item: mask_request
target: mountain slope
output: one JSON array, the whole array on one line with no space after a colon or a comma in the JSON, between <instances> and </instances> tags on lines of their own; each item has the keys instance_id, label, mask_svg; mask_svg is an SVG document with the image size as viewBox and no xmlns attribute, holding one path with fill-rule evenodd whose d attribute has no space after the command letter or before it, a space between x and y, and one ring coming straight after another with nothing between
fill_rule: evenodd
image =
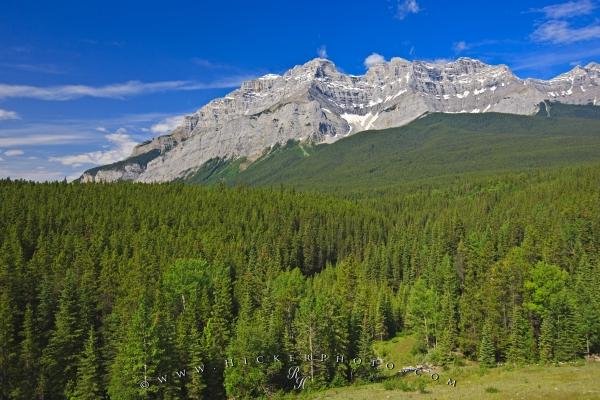
<instances>
[{"instance_id":1,"label":"mountain slope","mask_svg":"<svg viewBox=\"0 0 600 400\"><path fill-rule=\"evenodd\" d=\"M467 173L486 173L533 168L570 165L600 161L600 108L593 106L568 106L546 103L535 117L495 113L477 114L448 114L436 113L425 116L403 127L376 131L365 131L333 143L307 147L305 143L291 142L266 154L242 170L238 161L220 160L219 168L208 174L205 168L187 178L187 182L208 183L222 181L233 184L270 185L283 184L305 189L332 190L340 189L381 188L432 178L436 179Z\"/></svg>"},{"instance_id":2,"label":"mountain slope","mask_svg":"<svg viewBox=\"0 0 600 400\"><path fill-rule=\"evenodd\" d=\"M185 119L184 123L169 134L139 145L131 156L136 157L158 150L160 154L142 165L135 160L126 160L117 167L99 167L83 174L81 181L134 180L144 182L168 181L193 175L210 159L244 159L252 161L260 157L266 149L293 140L317 143L331 143L360 131L401 126L428 112L463 113L497 112L526 115L536 114L540 102L550 100L573 104L596 104L600 94L600 65L593 63L573 70L548 81L518 78L505 66L488 65L480 61L466 58L447 63L432 63L394 58L389 62L372 66L364 76L343 75L329 60L316 59L288 71L282 75L269 75L247 82L226 96L212 101Z\"/></svg>"}]
</instances>

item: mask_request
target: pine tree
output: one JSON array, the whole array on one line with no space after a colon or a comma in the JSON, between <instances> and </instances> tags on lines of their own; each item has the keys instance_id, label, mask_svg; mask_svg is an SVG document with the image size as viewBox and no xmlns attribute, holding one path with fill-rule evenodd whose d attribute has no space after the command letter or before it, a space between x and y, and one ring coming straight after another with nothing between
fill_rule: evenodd
<instances>
[{"instance_id":1,"label":"pine tree","mask_svg":"<svg viewBox=\"0 0 600 400\"><path fill-rule=\"evenodd\" d=\"M5 399L9 399L16 378L14 369L17 356L15 351L13 313L8 293L5 292L0 295L0 381L3 383L0 386L0 398Z\"/></svg>"},{"instance_id":2,"label":"pine tree","mask_svg":"<svg viewBox=\"0 0 600 400\"><path fill-rule=\"evenodd\" d=\"M84 349L80 356L79 363L77 370L77 378L75 388L71 396L69 396L69 400L95 400L102 397L102 393L101 386L102 382L99 370L99 361L96 348L96 338L93 327L90 327L88 337L85 344Z\"/></svg>"},{"instance_id":3,"label":"pine tree","mask_svg":"<svg viewBox=\"0 0 600 400\"><path fill-rule=\"evenodd\" d=\"M572 360L582 352L583 348L584 339L581 333L581 324L577 320L573 307L568 301L564 306L561 311L556 317L557 337L555 347L555 357L557 361L568 361Z\"/></svg>"},{"instance_id":4,"label":"pine tree","mask_svg":"<svg viewBox=\"0 0 600 400\"><path fill-rule=\"evenodd\" d=\"M19 362L21 369L19 384L15 398L32 399L35 397L35 386L31 384L33 379L37 378L39 370L39 350L36 338L36 333L34 329L34 319L31 305L28 304L25 311L21 333L22 340L20 345Z\"/></svg>"},{"instance_id":5,"label":"pine tree","mask_svg":"<svg viewBox=\"0 0 600 400\"><path fill-rule=\"evenodd\" d=\"M481 336L478 354L478 360L481 367L488 368L495 367L496 363L496 359L492 333L492 325L489 319L484 323L483 330Z\"/></svg>"},{"instance_id":6,"label":"pine tree","mask_svg":"<svg viewBox=\"0 0 600 400\"><path fill-rule=\"evenodd\" d=\"M149 296L145 295L140 299L138 308L128 321L124 337L119 340L117 353L110 367L110 374L108 386L108 393L111 398L126 400L134 400L141 399L154 395L160 391L160 383L155 380L161 372L160 364L163 351L160 346L160 339L158 334L159 324L159 314L151 308ZM140 385L146 381L150 385L145 388Z\"/></svg>"},{"instance_id":7,"label":"pine tree","mask_svg":"<svg viewBox=\"0 0 600 400\"><path fill-rule=\"evenodd\" d=\"M518 364L523 364L531 361L534 359L535 351L535 344L531 325L524 315L524 311L521 306L516 305L513 307L512 318L512 323L509 342L510 343L507 357L507 361Z\"/></svg>"},{"instance_id":8,"label":"pine tree","mask_svg":"<svg viewBox=\"0 0 600 400\"><path fill-rule=\"evenodd\" d=\"M211 315L210 319L213 333L209 345L213 349L225 349L228 343L230 335L230 323L232 319L231 282L230 269L219 263L214 270L214 277L213 281L214 291L213 295L214 299L214 303L211 311Z\"/></svg>"},{"instance_id":9,"label":"pine tree","mask_svg":"<svg viewBox=\"0 0 600 400\"><path fill-rule=\"evenodd\" d=\"M600 284L600 277L595 276L594 271L587 257L583 257L576 272L574 287L569 296L574 299L577 324L579 330L583 336L586 355L590 355L593 343L600 344L600 296L598 296L598 284Z\"/></svg>"},{"instance_id":10,"label":"pine tree","mask_svg":"<svg viewBox=\"0 0 600 400\"><path fill-rule=\"evenodd\" d=\"M206 368L203 358L203 354L204 350L202 346L202 339L201 335L196 327L192 327L189 336L188 350L189 366L188 366L191 370L191 375L186 383L187 395L190 400L201 400L205 398L204 394L206 386L203 369Z\"/></svg>"},{"instance_id":11,"label":"pine tree","mask_svg":"<svg viewBox=\"0 0 600 400\"><path fill-rule=\"evenodd\" d=\"M376 358L372 348L373 342L373 336L371 330L371 320L366 312L363 317L358 344L358 359L362 362L358 363L352 363L353 375L367 381L373 381L379 376L379 369L371 364Z\"/></svg>"},{"instance_id":12,"label":"pine tree","mask_svg":"<svg viewBox=\"0 0 600 400\"><path fill-rule=\"evenodd\" d=\"M441 362L445 364L452 360L452 351L456 345L458 335L457 328L457 316L456 316L458 304L457 298L458 282L454 268L451 263L450 257L446 255L442 262L441 272L443 279L444 291L441 302L440 333L436 348L436 354Z\"/></svg>"},{"instance_id":13,"label":"pine tree","mask_svg":"<svg viewBox=\"0 0 600 400\"><path fill-rule=\"evenodd\" d=\"M262 316L252 312L243 310L241 315L233 338L227 350L227 356L208 363L208 369L217 367L219 374L225 374L224 382L220 380L214 380L214 373L208 376L206 392L212 398L218 398L225 395L222 391L223 385L229 398L249 399L266 397L269 387L268 372L265 366L258 365L250 358L247 366L243 358L253 354L267 356L271 354L266 346L267 342L267 327ZM233 366L229 365L225 368L224 362L225 358L229 364L233 360ZM218 365L213 363L218 361Z\"/></svg>"},{"instance_id":14,"label":"pine tree","mask_svg":"<svg viewBox=\"0 0 600 400\"><path fill-rule=\"evenodd\" d=\"M72 385L75 381L78 356L82 346L82 330L80 326L77 290L73 273L69 269L65 278L65 285L59 300L59 307L56 316L55 327L50 336L48 346L43 350L41 361L47 381L53 383L49 387L49 396L64 396L66 390L70 390L67 385Z\"/></svg>"},{"instance_id":15,"label":"pine tree","mask_svg":"<svg viewBox=\"0 0 600 400\"><path fill-rule=\"evenodd\" d=\"M554 319L548 316L543 319L541 326L539 342L539 349L540 361L546 363L551 362L555 360L555 354L554 354L556 343L556 325Z\"/></svg>"},{"instance_id":16,"label":"pine tree","mask_svg":"<svg viewBox=\"0 0 600 400\"><path fill-rule=\"evenodd\" d=\"M440 361L444 364L450 362L452 359L452 353L457 339L456 316L455 318L456 301L451 292L446 292L442 299L442 317L443 319L438 342L437 340L436 353Z\"/></svg>"}]
</instances>

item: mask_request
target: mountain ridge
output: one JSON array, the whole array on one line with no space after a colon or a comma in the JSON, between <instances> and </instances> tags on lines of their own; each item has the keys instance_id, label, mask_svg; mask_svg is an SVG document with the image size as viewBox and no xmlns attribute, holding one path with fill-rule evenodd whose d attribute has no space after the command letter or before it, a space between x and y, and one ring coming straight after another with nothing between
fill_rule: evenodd
<instances>
[{"instance_id":1,"label":"mountain ridge","mask_svg":"<svg viewBox=\"0 0 600 400\"><path fill-rule=\"evenodd\" d=\"M495 112L525 115L538 113L540 103L551 101L569 104L596 104L600 95L600 65L596 63L580 66L549 80L519 78L505 65L490 65L474 59L464 57L448 63L434 63L423 61L410 61L398 58L372 66L363 76L343 74L329 60L318 58L294 67L281 75L270 74L243 83L241 87L220 98L213 100L194 113L185 117L184 122L169 134L157 137L136 147L130 158L117 163L118 167L99 167L86 171L79 180L86 182L130 180L142 182L157 182L170 181L192 175L208 161L215 158L256 160L268 149L291 140L330 143L361 131L402 126L427 113L476 113Z\"/></svg>"},{"instance_id":2,"label":"mountain ridge","mask_svg":"<svg viewBox=\"0 0 600 400\"><path fill-rule=\"evenodd\" d=\"M239 168L244 163L243 159L230 160L212 159L194 174L183 180L189 183L264 186L287 186L303 190L355 192L409 186L426 182L443 183L464 175L484 175L495 176L499 173L514 172L600 162L600 107L563 105L559 103L542 104L540 111L535 116L527 116L496 113L464 114L431 113L402 127L360 132L331 144L308 145L301 142L291 142L273 149L245 168Z\"/></svg>"}]
</instances>

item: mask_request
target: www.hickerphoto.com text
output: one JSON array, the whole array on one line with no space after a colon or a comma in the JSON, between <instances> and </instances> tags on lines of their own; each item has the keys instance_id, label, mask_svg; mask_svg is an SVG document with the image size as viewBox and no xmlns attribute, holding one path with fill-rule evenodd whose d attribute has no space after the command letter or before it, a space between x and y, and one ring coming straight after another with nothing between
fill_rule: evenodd
<instances>
[{"instance_id":1,"label":"www.hickerphoto.com text","mask_svg":"<svg viewBox=\"0 0 600 400\"><path fill-rule=\"evenodd\" d=\"M253 357L227 358L223 360L224 369L247 366L260 366L272 363L287 363L291 365L296 365L302 363L322 363L332 358L328 354L322 354L318 356L307 354L299 356L298 355L274 355L270 356L260 355ZM375 358L364 360L360 357L356 357L351 359L342 355L335 355L335 363L349 364L356 366L366 364L373 368L384 368L389 370L393 370L397 367L393 362L384 360L380 358ZM206 371L206 366L203 362L202 364L185 368L172 372L171 376L181 379L186 377L189 372L201 374ZM420 375L427 370L423 367L404 367L398 373L405 374L413 371L416 375ZM161 374L154 379L159 383L166 383L170 374ZM139 384L143 387L149 387L150 383L147 377ZM437 381L440 376L436 373L431 373L431 379ZM451 379L447 380L449 385L456 386L456 380ZM298 374L298 366L290 367L290 371L295 368L295 374Z\"/></svg>"}]
</instances>

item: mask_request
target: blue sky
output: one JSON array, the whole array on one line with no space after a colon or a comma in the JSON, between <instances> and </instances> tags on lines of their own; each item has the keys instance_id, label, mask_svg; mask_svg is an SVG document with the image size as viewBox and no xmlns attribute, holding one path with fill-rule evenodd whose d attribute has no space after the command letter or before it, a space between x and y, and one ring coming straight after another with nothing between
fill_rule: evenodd
<instances>
[{"instance_id":1,"label":"blue sky","mask_svg":"<svg viewBox=\"0 0 600 400\"><path fill-rule=\"evenodd\" d=\"M179 117L232 90L243 80L269 73L280 73L319 55L329 58L345 73L364 74L366 57L398 57L423 60L452 59L462 56L479 58L486 62L508 64L519 77L550 78L577 65L600 60L600 0L547 1L507 0L501 2L410 0L330 1L178 1L163 2L103 1L7 1L3 2L0 14L0 176L41 180L77 177L84 169L123 158L137 142L168 131Z\"/></svg>"}]
</instances>

